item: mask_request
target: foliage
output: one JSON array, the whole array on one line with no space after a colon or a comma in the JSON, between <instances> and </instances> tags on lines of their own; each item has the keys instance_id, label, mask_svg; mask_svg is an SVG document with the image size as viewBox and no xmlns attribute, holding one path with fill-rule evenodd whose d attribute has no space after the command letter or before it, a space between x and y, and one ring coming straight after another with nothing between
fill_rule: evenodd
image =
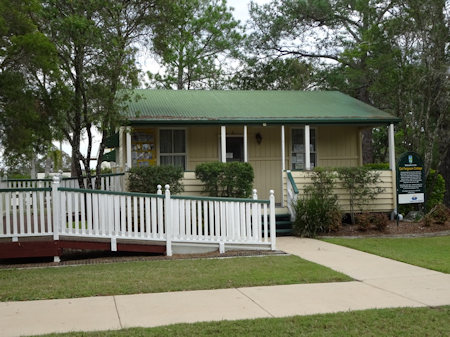
<instances>
[{"instance_id":1,"label":"foliage","mask_svg":"<svg viewBox=\"0 0 450 337\"><path fill-rule=\"evenodd\" d=\"M281 59L259 60L256 58L251 58L244 61L242 66L242 70L236 73L231 80L231 87L243 90L305 90L311 85L313 68L309 63L301 62L295 58Z\"/></svg>"},{"instance_id":2,"label":"foliage","mask_svg":"<svg viewBox=\"0 0 450 337\"><path fill-rule=\"evenodd\" d=\"M398 138L401 149L423 153L426 172L442 158L448 163L450 154L448 143L450 129L448 67L448 51L449 21L448 0L421 1L417 0L304 1L290 0L273 0L263 5L251 4L250 10L252 33L250 38L253 49L269 60L278 58L295 57L301 62L305 60L315 64L317 69L317 87L329 90L339 90L383 110L391 112L402 119L396 130L403 135ZM378 127L372 132L364 132L363 145L374 145L374 160L385 161L388 154L386 128ZM363 146L364 162L368 162L371 156L367 146ZM450 171L442 168L442 173Z\"/></svg>"},{"instance_id":3,"label":"foliage","mask_svg":"<svg viewBox=\"0 0 450 337\"><path fill-rule=\"evenodd\" d=\"M224 163L220 162L201 163L197 166L195 171L197 179L200 179L204 185L204 191L208 193L211 196L234 197L248 198L251 194L254 177L253 167L249 163L235 162Z\"/></svg>"},{"instance_id":4,"label":"foliage","mask_svg":"<svg viewBox=\"0 0 450 337\"><path fill-rule=\"evenodd\" d=\"M0 140L4 153L5 164L12 168L19 166L30 166L37 154L45 154L55 134L51 119L53 112L44 104L49 98L40 91L41 87L53 82L58 73L55 48L45 35L41 33L29 14L31 12L38 16L41 12L41 7L38 0L0 0Z\"/></svg>"},{"instance_id":5,"label":"foliage","mask_svg":"<svg viewBox=\"0 0 450 337\"><path fill-rule=\"evenodd\" d=\"M180 181L183 176L183 171L181 167L167 166L150 166L148 167L137 167L133 168L129 171L128 184L128 189L130 192L149 193L155 194L157 191L157 185L161 185L164 193L164 187L167 183L170 187L171 194L178 194L184 190L183 186Z\"/></svg>"},{"instance_id":6,"label":"foliage","mask_svg":"<svg viewBox=\"0 0 450 337\"><path fill-rule=\"evenodd\" d=\"M360 231L365 231L371 228L373 228L381 232L385 230L388 224L389 219L385 213L359 213L355 215L355 221Z\"/></svg>"},{"instance_id":7,"label":"foliage","mask_svg":"<svg viewBox=\"0 0 450 337\"><path fill-rule=\"evenodd\" d=\"M231 9L227 7L226 0L183 0L166 2L164 10L170 13L169 21L162 21L156 24L153 42L154 53L159 57L161 65L165 68L163 74L156 74L148 73L152 84L167 89L186 89L215 88L220 81L223 74L222 66L224 57L234 55L243 37L237 31L239 22L234 20Z\"/></svg>"},{"instance_id":8,"label":"foliage","mask_svg":"<svg viewBox=\"0 0 450 337\"><path fill-rule=\"evenodd\" d=\"M379 172L372 171L365 167L341 167L337 169L338 177L343 187L348 191L350 196L349 205L352 224L355 224L355 210L362 212L363 206L375 198L377 194L381 193L384 189L376 185L378 185L381 181Z\"/></svg>"},{"instance_id":9,"label":"foliage","mask_svg":"<svg viewBox=\"0 0 450 337\"><path fill-rule=\"evenodd\" d=\"M389 163L367 163L369 164L364 164L364 168L365 167L371 170L389 170Z\"/></svg>"},{"instance_id":10,"label":"foliage","mask_svg":"<svg viewBox=\"0 0 450 337\"><path fill-rule=\"evenodd\" d=\"M438 173L434 170L430 170L430 171L427 177L426 184L425 189L426 187L426 205L425 203L426 210L430 211L432 209L437 205L442 203L444 199L444 196L446 192L446 188L444 179L441 174Z\"/></svg>"},{"instance_id":11,"label":"foliage","mask_svg":"<svg viewBox=\"0 0 450 337\"><path fill-rule=\"evenodd\" d=\"M79 181L80 187L85 187L82 178L82 164L87 176L91 176L90 165L92 158L93 130L98 129L103 136L99 146L96 171L100 171L104 147L104 139L117 127L122 124L120 112L130 98L122 90L137 86L136 43L148 29L150 18L155 9L155 2L142 0L122 1L91 0L83 1L69 1L47 0L42 2L42 10L34 15L33 19L41 34L45 35L51 43L57 56L58 75L55 81L42 84L39 88L41 95L47 98L45 104L54 114L54 120L59 135L67 140L72 148L72 164ZM80 145L83 137L87 140L87 151L82 153ZM91 180L87 179L87 188L91 188Z\"/></svg>"},{"instance_id":12,"label":"foliage","mask_svg":"<svg viewBox=\"0 0 450 337\"><path fill-rule=\"evenodd\" d=\"M337 231L341 223L342 216L337 204L337 195L333 193L335 181L335 177L333 173L325 170L315 170L312 174L312 185L305 188L304 194L300 195L296 205L294 205L295 213L295 219L293 223L293 230L296 235L307 237L314 237L319 233L323 233L333 231Z\"/></svg>"},{"instance_id":13,"label":"foliage","mask_svg":"<svg viewBox=\"0 0 450 337\"><path fill-rule=\"evenodd\" d=\"M424 223L426 226L430 226L433 222L439 224L443 224L450 219L450 210L443 204L441 203L436 205L425 215L423 219Z\"/></svg>"}]
</instances>

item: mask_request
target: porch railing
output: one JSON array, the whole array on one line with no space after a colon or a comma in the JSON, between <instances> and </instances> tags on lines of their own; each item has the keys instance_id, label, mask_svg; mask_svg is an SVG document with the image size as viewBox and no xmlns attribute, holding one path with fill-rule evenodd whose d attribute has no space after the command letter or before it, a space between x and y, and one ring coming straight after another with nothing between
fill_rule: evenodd
<instances>
[{"instance_id":1,"label":"porch railing","mask_svg":"<svg viewBox=\"0 0 450 337\"><path fill-rule=\"evenodd\" d=\"M295 206L297 203L299 191L292 175L290 171L286 171L287 175L287 207L291 216L291 221L295 221Z\"/></svg>"},{"instance_id":2,"label":"porch railing","mask_svg":"<svg viewBox=\"0 0 450 337\"><path fill-rule=\"evenodd\" d=\"M0 237L10 237L13 241L17 241L19 237L53 235L52 197L51 188L20 188L8 189L0 189Z\"/></svg>"},{"instance_id":3,"label":"porch railing","mask_svg":"<svg viewBox=\"0 0 450 337\"><path fill-rule=\"evenodd\" d=\"M52 183L52 178L36 179L9 179L4 177L0 179L0 188L50 188ZM96 180L101 179L100 186L100 190L115 191L125 191L124 182L124 173L113 173L111 174L103 174L91 177L91 185L95 187ZM61 177L61 186L69 188L79 188L78 178L68 177ZM83 181L85 186L87 186L88 177L83 177Z\"/></svg>"},{"instance_id":4,"label":"porch railing","mask_svg":"<svg viewBox=\"0 0 450 337\"><path fill-rule=\"evenodd\" d=\"M270 200L258 200L255 189L251 199L216 198L177 196L171 196L169 186L166 184L164 194L159 184L157 194L145 194L60 187L59 177L54 177L51 188L28 188L0 189L0 238L10 238L14 241L26 236L53 236L53 240L60 240L60 236L65 237L97 238L110 240L112 252L117 250L117 240L135 240L166 243L166 255L172 255L172 243L187 243L217 245L220 252L225 252L225 245L254 247L274 250L276 237L275 224L275 203L274 192L270 191Z\"/></svg>"}]
</instances>

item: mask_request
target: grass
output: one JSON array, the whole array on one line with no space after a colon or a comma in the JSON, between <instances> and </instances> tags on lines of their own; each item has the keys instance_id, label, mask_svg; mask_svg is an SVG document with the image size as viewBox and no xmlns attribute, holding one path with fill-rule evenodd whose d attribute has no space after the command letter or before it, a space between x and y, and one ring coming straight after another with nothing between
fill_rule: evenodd
<instances>
[{"instance_id":1,"label":"grass","mask_svg":"<svg viewBox=\"0 0 450 337\"><path fill-rule=\"evenodd\" d=\"M450 329L450 306L434 308L418 308L380 309L308 316L297 316L285 318L277 318L249 320L212 322L189 324L181 324L152 328L137 328L112 331L81 333L54 334L45 336L79 336L92 337L109 336L113 337L124 336L136 337L141 336L219 336L266 336L270 337L287 336L314 336L318 337L337 336L355 337L368 336L447 336Z\"/></svg>"},{"instance_id":2,"label":"grass","mask_svg":"<svg viewBox=\"0 0 450 337\"><path fill-rule=\"evenodd\" d=\"M0 301L13 301L64 298L160 292L241 287L284 284L350 281L349 277L322 266L304 260L295 256L266 256L262 257L245 257L221 259L169 260L118 263L63 267L27 269L8 269L0 271Z\"/></svg>"},{"instance_id":3,"label":"grass","mask_svg":"<svg viewBox=\"0 0 450 337\"><path fill-rule=\"evenodd\" d=\"M324 239L324 241L360 250L422 267L446 273L450 273L450 236L443 236L439 237L409 238L369 238L347 239L340 238Z\"/></svg>"}]
</instances>

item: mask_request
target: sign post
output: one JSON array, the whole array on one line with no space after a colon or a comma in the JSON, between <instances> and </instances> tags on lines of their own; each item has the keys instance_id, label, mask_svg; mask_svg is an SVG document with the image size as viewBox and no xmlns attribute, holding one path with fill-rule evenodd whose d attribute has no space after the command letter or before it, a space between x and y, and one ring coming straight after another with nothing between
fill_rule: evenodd
<instances>
[{"instance_id":1,"label":"sign post","mask_svg":"<svg viewBox=\"0 0 450 337\"><path fill-rule=\"evenodd\" d=\"M397 204L425 203L425 181L423 160L421 158L416 152L405 152L399 158L397 166ZM398 225L398 215L397 217L397 227Z\"/></svg>"}]
</instances>

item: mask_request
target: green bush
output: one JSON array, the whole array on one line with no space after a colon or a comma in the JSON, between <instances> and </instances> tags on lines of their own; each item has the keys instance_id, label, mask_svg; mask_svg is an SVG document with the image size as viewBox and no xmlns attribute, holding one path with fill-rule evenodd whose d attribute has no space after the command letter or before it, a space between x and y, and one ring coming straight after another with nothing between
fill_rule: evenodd
<instances>
[{"instance_id":1,"label":"green bush","mask_svg":"<svg viewBox=\"0 0 450 337\"><path fill-rule=\"evenodd\" d=\"M181 167L167 166L151 166L147 167L137 167L133 168L129 171L129 175L128 182L129 180L128 188L130 192L147 193L157 193L157 185L162 185L163 189L167 183L170 187L171 194L178 194L184 190L183 186L180 181L183 176L183 171Z\"/></svg>"},{"instance_id":2,"label":"green bush","mask_svg":"<svg viewBox=\"0 0 450 337\"><path fill-rule=\"evenodd\" d=\"M195 171L196 177L202 181L204 185L204 191L208 193L211 196L231 197L244 198L249 197L251 194L253 184L254 176L253 168L249 163L237 162L224 163L220 162L201 163L197 166Z\"/></svg>"},{"instance_id":3,"label":"green bush","mask_svg":"<svg viewBox=\"0 0 450 337\"><path fill-rule=\"evenodd\" d=\"M389 163L367 163L369 164L364 164L364 168L365 167L371 170L389 170Z\"/></svg>"},{"instance_id":4,"label":"green bush","mask_svg":"<svg viewBox=\"0 0 450 337\"><path fill-rule=\"evenodd\" d=\"M338 230L341 224L342 216L337 204L337 195L333 193L334 184L335 178L332 172L321 170L317 170L313 173L312 180L313 184L305 188L304 194L300 195L296 205L294 206L296 217L293 223L293 230L295 235L306 237L314 237L319 233L324 233Z\"/></svg>"},{"instance_id":5,"label":"green bush","mask_svg":"<svg viewBox=\"0 0 450 337\"><path fill-rule=\"evenodd\" d=\"M427 177L426 184L426 210L429 211L437 205L443 203L444 197L446 190L445 181L441 174L438 174L435 170L431 169Z\"/></svg>"}]
</instances>

